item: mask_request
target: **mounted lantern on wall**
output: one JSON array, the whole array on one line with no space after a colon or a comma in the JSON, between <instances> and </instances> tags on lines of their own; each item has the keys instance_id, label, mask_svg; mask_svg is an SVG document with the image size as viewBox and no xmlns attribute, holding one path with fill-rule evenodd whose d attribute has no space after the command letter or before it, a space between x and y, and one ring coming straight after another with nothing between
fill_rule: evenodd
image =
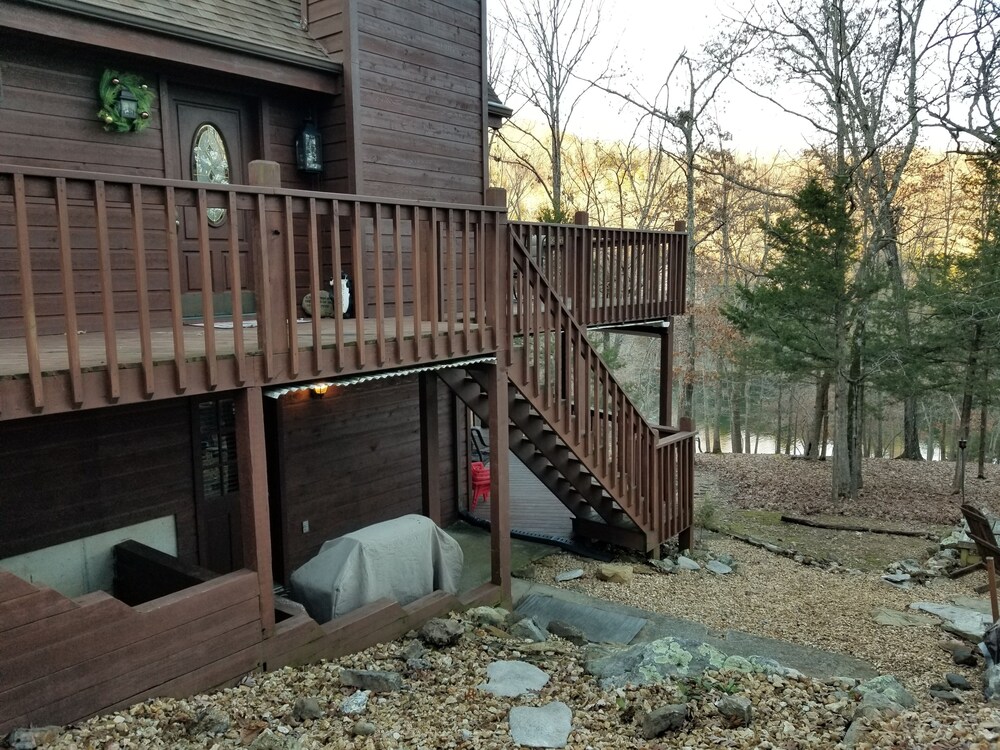
<instances>
[{"instance_id":1,"label":"mounted lantern on wall","mask_svg":"<svg viewBox=\"0 0 1000 750\"><path fill-rule=\"evenodd\" d=\"M320 133L310 116L304 123L296 139L296 149L297 167L299 171L307 173L320 173L324 170L321 157L322 151L322 141Z\"/></svg>"},{"instance_id":2,"label":"mounted lantern on wall","mask_svg":"<svg viewBox=\"0 0 1000 750\"><path fill-rule=\"evenodd\" d=\"M141 132L149 125L154 95L147 84L136 75L105 70L99 85L99 95L101 106L97 116L107 132Z\"/></svg>"}]
</instances>

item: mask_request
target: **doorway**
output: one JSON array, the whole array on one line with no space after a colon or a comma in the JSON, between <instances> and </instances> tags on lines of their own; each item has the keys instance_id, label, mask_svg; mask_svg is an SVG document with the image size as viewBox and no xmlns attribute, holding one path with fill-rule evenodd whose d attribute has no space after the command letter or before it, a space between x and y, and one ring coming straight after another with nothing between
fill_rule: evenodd
<instances>
[{"instance_id":1,"label":"doorway","mask_svg":"<svg viewBox=\"0 0 1000 750\"><path fill-rule=\"evenodd\" d=\"M170 89L170 110L175 135L173 148L168 151L168 176L180 179L214 183L245 184L247 164L257 157L256 104L246 98L230 94L177 86ZM250 221L248 215L230 216L227 208L209 208L207 217L210 260L210 278L205 280L199 250L200 219L196 207L178 208L178 239L181 256L182 289L185 293L185 317L200 316L202 290L212 290L216 314L230 313L232 284L228 256L230 235L236 232L239 250L240 285L245 290L253 288L250 259ZM245 301L244 312L250 312Z\"/></svg>"}]
</instances>

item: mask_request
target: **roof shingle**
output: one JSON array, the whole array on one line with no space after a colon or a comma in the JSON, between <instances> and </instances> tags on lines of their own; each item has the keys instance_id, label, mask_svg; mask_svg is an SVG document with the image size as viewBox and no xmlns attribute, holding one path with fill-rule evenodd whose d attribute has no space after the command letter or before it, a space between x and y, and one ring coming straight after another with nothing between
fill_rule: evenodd
<instances>
[{"instance_id":1,"label":"roof shingle","mask_svg":"<svg viewBox=\"0 0 1000 750\"><path fill-rule=\"evenodd\" d=\"M258 55L315 67L332 68L343 61L332 58L302 27L300 16L301 0L28 0L37 4L194 40Z\"/></svg>"}]
</instances>

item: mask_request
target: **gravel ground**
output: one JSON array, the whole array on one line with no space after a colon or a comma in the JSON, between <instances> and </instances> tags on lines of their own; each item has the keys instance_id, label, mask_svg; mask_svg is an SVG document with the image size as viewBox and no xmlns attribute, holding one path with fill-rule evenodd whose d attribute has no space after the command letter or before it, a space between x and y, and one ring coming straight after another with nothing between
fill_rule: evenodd
<instances>
[{"instance_id":1,"label":"gravel ground","mask_svg":"<svg viewBox=\"0 0 1000 750\"><path fill-rule=\"evenodd\" d=\"M710 673L702 679L606 693L582 670L582 650L557 638L543 651L470 625L458 645L428 654L428 669L405 672L404 639L329 663L248 677L240 687L182 700L155 700L71 727L48 746L69 750L123 750L127 748L291 750L411 750L512 748L507 717L511 707L563 701L573 710L573 728L567 746L573 750L635 748L751 748L791 750L838 747L858 703L846 682ZM854 747L893 750L1000 749L1000 704L985 704L979 688L982 668L957 667L938 644L947 637L935 626L907 628L875 625L870 614L877 605L902 610L915 600L943 601L969 595L986 577L979 572L958 581L940 580L904 592L883 583L876 572L853 574L808 567L728 538L705 540L706 549L734 557L736 573L719 577L705 572L664 575L639 562L631 584L614 584L595 580L596 563L561 553L535 563L534 578L554 586L554 573L582 566L587 576L561 586L611 601L700 622L715 630L734 629L857 656L901 680L919 701L916 710L872 721L867 735ZM958 500L946 491L951 465L880 461L866 463L866 501L853 508L836 508L827 501L830 465L759 456L698 457L700 471L717 471L739 505L801 513L842 513L896 521L947 523L957 517ZM537 696L500 699L477 690L491 661L522 658L544 669L552 678ZM404 671L405 690L372 697L363 716L344 716L338 707L354 689L341 686L338 675L342 667ZM649 741L642 739L638 723L644 712L678 701L688 704L692 716L681 731ZM750 727L731 728L715 708L715 701L731 691L752 699L755 717ZM942 681L946 672L962 673L975 687L954 706L929 697L928 685ZM990 506L998 501L989 494L1000 477L991 475L984 483L971 483L970 500ZM324 716L298 721L292 705L303 697L316 698ZM198 719L210 709L228 716L229 729L212 735ZM357 736L358 722L371 722L372 736Z\"/></svg>"},{"instance_id":2,"label":"gravel ground","mask_svg":"<svg viewBox=\"0 0 1000 750\"><path fill-rule=\"evenodd\" d=\"M374 736L353 736L358 717L342 716L337 707L354 689L341 687L338 676L341 667L406 671L402 655L407 639L373 648L335 662L250 677L247 684L206 696L146 702L125 712L94 718L65 733L52 746L65 750L124 750L128 748L251 748L263 729L297 743L267 747L360 750L433 750L437 748L513 748L506 717L511 707L565 701L574 713L568 747L574 750L632 748L838 748L857 704L847 685L831 681L711 673L704 679L607 693L582 671L582 650L557 638L549 652L529 651L530 647L469 625L458 645L428 654L430 668L405 674L405 690L374 697L360 720L372 722ZM1000 748L1000 708L986 705L978 690L962 693L962 704L948 705L930 698L926 687L949 671L960 672L978 686L981 669L957 667L937 644L943 638L938 628L899 628L875 625L868 616L873 605L901 608L918 599L944 601L953 596L970 594L978 575L961 582L942 581L907 592L897 591L870 575L829 574L728 539L706 542L710 551L730 553L738 562L735 574L723 577L702 573L665 575L640 566L631 584L604 583L592 576L597 564L562 553L535 563L535 577L550 583L556 572L583 566L588 575L562 586L613 601L698 620L717 630L733 628L867 658L881 670L898 676L919 700L917 710L874 723L861 748ZM490 662L503 659L525 659L545 670L552 678L538 696L500 699L478 691ZM689 704L692 719L681 733L643 741L637 723L643 712L677 701ZM713 703L729 691L752 699L755 719L749 728L728 728ZM233 725L223 734L207 737L196 722L208 707L226 713ZM296 721L292 706L301 697L316 697L326 716L317 720Z\"/></svg>"}]
</instances>

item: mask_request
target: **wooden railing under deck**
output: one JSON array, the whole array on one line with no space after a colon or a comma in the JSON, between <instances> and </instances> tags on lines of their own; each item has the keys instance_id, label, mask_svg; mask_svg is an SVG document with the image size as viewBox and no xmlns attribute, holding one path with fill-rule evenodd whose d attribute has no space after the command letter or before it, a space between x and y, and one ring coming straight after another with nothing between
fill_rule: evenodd
<instances>
[{"instance_id":1,"label":"wooden railing under deck","mask_svg":"<svg viewBox=\"0 0 1000 750\"><path fill-rule=\"evenodd\" d=\"M511 227L552 288L582 326L609 325L665 319L684 313L687 234L682 231L671 232L619 229L572 225L514 222Z\"/></svg>"},{"instance_id":2,"label":"wooden railing under deck","mask_svg":"<svg viewBox=\"0 0 1000 750\"><path fill-rule=\"evenodd\" d=\"M265 383L284 383L494 352L498 344L495 326L503 302L491 287L500 275L497 247L501 208L421 203L265 187L223 185L0 165L0 419ZM321 290L333 294L333 317L305 317L300 303L308 292L317 310ZM343 269L353 280L354 318L343 315L340 276Z\"/></svg>"},{"instance_id":3,"label":"wooden railing under deck","mask_svg":"<svg viewBox=\"0 0 1000 750\"><path fill-rule=\"evenodd\" d=\"M693 502L693 432L663 428L667 435L648 423L587 339L586 332L536 262L534 253L526 248L515 230L510 233L507 261L510 277L514 278L514 300L508 308L508 345L502 348L510 353L510 379L613 499L646 534L648 549L690 528Z\"/></svg>"}]
</instances>

